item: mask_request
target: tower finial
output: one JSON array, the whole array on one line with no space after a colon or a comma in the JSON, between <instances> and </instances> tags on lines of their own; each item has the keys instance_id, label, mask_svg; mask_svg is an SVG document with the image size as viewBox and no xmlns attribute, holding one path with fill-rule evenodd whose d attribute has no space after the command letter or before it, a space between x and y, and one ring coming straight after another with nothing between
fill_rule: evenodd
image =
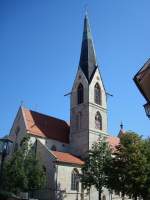
<instances>
[{"instance_id":1,"label":"tower finial","mask_svg":"<svg viewBox=\"0 0 150 200\"><path fill-rule=\"evenodd\" d=\"M20 106L23 107L24 103L24 101L22 99L20 102Z\"/></svg>"},{"instance_id":2,"label":"tower finial","mask_svg":"<svg viewBox=\"0 0 150 200\"><path fill-rule=\"evenodd\" d=\"M123 125L122 120L120 125L121 129L123 129Z\"/></svg>"}]
</instances>

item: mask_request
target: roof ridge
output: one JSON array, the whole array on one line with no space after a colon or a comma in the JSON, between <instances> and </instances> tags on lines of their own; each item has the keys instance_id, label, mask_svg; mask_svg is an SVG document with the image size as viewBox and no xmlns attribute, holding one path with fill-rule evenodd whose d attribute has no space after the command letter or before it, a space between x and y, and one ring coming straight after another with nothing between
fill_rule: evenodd
<instances>
[{"instance_id":1,"label":"roof ridge","mask_svg":"<svg viewBox=\"0 0 150 200\"><path fill-rule=\"evenodd\" d=\"M47 114L41 113L37 111L32 110L24 107L20 107L23 109L21 110L27 110L38 114L43 115L47 117L48 117L59 120L59 121L63 121L64 122L68 125L67 121L63 120L64 119L57 118Z\"/></svg>"}]
</instances>

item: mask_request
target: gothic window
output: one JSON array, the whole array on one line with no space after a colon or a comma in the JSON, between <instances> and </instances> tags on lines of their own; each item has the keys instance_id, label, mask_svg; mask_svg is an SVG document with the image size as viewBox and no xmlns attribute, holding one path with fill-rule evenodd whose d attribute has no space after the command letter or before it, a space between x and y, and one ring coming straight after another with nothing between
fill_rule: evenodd
<instances>
[{"instance_id":1,"label":"gothic window","mask_svg":"<svg viewBox=\"0 0 150 200\"><path fill-rule=\"evenodd\" d=\"M71 176L71 190L77 190L78 192L79 186L79 173L77 169L73 169Z\"/></svg>"},{"instance_id":2,"label":"gothic window","mask_svg":"<svg viewBox=\"0 0 150 200\"><path fill-rule=\"evenodd\" d=\"M56 151L57 149L55 145L52 145L51 149L52 151Z\"/></svg>"},{"instance_id":3,"label":"gothic window","mask_svg":"<svg viewBox=\"0 0 150 200\"><path fill-rule=\"evenodd\" d=\"M84 99L84 94L83 85L80 83L77 90L77 100L78 104L79 104L83 103Z\"/></svg>"},{"instance_id":4,"label":"gothic window","mask_svg":"<svg viewBox=\"0 0 150 200\"><path fill-rule=\"evenodd\" d=\"M98 83L96 83L94 89L94 99L95 103L101 105L102 104L101 99L101 91L100 87Z\"/></svg>"},{"instance_id":5,"label":"gothic window","mask_svg":"<svg viewBox=\"0 0 150 200\"><path fill-rule=\"evenodd\" d=\"M102 130L102 118L100 112L97 112L95 118L95 128L101 130Z\"/></svg>"}]
</instances>

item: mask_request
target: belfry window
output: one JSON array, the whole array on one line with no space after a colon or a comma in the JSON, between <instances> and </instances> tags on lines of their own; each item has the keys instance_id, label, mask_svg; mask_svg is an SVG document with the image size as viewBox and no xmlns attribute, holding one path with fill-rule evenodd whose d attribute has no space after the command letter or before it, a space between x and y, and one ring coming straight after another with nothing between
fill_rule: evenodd
<instances>
[{"instance_id":1,"label":"belfry window","mask_svg":"<svg viewBox=\"0 0 150 200\"><path fill-rule=\"evenodd\" d=\"M83 85L80 83L77 90L77 100L78 104L79 104L83 103L84 99L84 92Z\"/></svg>"},{"instance_id":2,"label":"belfry window","mask_svg":"<svg viewBox=\"0 0 150 200\"><path fill-rule=\"evenodd\" d=\"M102 130L102 118L100 112L97 112L95 116L95 128L101 130Z\"/></svg>"},{"instance_id":3,"label":"belfry window","mask_svg":"<svg viewBox=\"0 0 150 200\"><path fill-rule=\"evenodd\" d=\"M78 192L79 186L79 173L77 169L73 169L71 176L71 190L77 190Z\"/></svg>"},{"instance_id":4,"label":"belfry window","mask_svg":"<svg viewBox=\"0 0 150 200\"><path fill-rule=\"evenodd\" d=\"M98 83L96 83L94 89L94 99L95 103L101 105L102 104L101 99L101 91L100 87Z\"/></svg>"}]
</instances>

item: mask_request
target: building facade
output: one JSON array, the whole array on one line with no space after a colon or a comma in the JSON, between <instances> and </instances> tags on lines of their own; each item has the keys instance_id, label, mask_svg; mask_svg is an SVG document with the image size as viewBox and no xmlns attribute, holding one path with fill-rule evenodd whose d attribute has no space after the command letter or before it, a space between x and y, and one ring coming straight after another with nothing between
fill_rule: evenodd
<instances>
[{"instance_id":1,"label":"building facade","mask_svg":"<svg viewBox=\"0 0 150 200\"><path fill-rule=\"evenodd\" d=\"M81 169L84 163L84 160L92 144L97 141L99 137L104 137L114 148L119 142L119 138L111 136L109 136L107 128L108 124L107 115L107 96L106 92L97 61L91 31L87 14L84 19L84 26L81 50L79 65L70 96L70 124L62 120L33 111L26 108L20 107L13 124L10 132L10 136L14 142L13 144L12 153L18 148L21 141L26 134L30 135L30 142L36 147L36 155L45 169L46 176L47 178L45 191L35 191L34 195L36 196L40 194L40 198L44 200L63 200L61 199L70 200L98 200L98 193L95 188L91 188L91 192L83 191L79 178L79 174L81 173ZM105 187L102 196L104 200L121 199L119 196L112 195Z\"/></svg>"}]
</instances>

